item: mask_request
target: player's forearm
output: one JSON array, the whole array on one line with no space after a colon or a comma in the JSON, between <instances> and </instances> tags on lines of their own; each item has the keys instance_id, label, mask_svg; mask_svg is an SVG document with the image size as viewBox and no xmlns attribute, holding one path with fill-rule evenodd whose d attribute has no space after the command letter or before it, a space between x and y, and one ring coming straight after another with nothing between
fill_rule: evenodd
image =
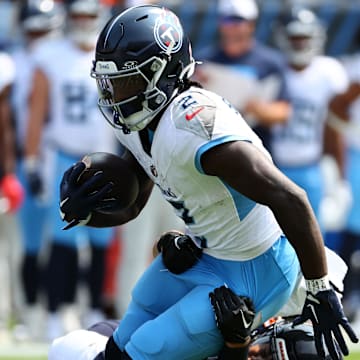
<instances>
[{"instance_id":1,"label":"player's forearm","mask_svg":"<svg viewBox=\"0 0 360 360\"><path fill-rule=\"evenodd\" d=\"M15 153L13 138L11 129L7 127L2 135L3 144L2 148L1 163L2 170L4 174L8 174L14 172L15 164L15 157L14 153Z\"/></svg>"},{"instance_id":2,"label":"player's forearm","mask_svg":"<svg viewBox=\"0 0 360 360\"><path fill-rule=\"evenodd\" d=\"M324 154L328 154L334 158L338 167L341 177L341 178L345 178L345 170L346 148L344 136L343 136L340 131L326 124L324 134Z\"/></svg>"},{"instance_id":3,"label":"player's forearm","mask_svg":"<svg viewBox=\"0 0 360 360\"><path fill-rule=\"evenodd\" d=\"M40 112L34 111L29 118L27 131L26 135L25 142L24 154L26 158L34 158L38 157L40 145L44 120L45 116Z\"/></svg>"},{"instance_id":4,"label":"player's forearm","mask_svg":"<svg viewBox=\"0 0 360 360\"><path fill-rule=\"evenodd\" d=\"M284 123L288 120L291 112L291 108L288 102L283 101L265 102L257 101L253 100L255 101L250 102L246 108L244 113L248 113L254 117L262 125L267 126L271 126L275 124L279 124Z\"/></svg>"},{"instance_id":5,"label":"player's forearm","mask_svg":"<svg viewBox=\"0 0 360 360\"><path fill-rule=\"evenodd\" d=\"M328 272L323 241L320 229L312 209L306 195L305 191L298 188L295 192L291 191L283 195L281 199L277 201L276 206L271 207L274 214L280 226L297 253L304 276L308 279L317 279L322 277Z\"/></svg>"},{"instance_id":6,"label":"player's forearm","mask_svg":"<svg viewBox=\"0 0 360 360\"><path fill-rule=\"evenodd\" d=\"M24 152L25 152L25 157L29 157L33 158L38 156L42 134L45 121L48 113L49 99L49 92L50 90L47 78L41 70L36 70L33 79L33 88L32 88L29 100L29 115L27 121L28 127L27 127Z\"/></svg>"},{"instance_id":7,"label":"player's forearm","mask_svg":"<svg viewBox=\"0 0 360 360\"><path fill-rule=\"evenodd\" d=\"M14 135L12 127L10 123L10 108L8 102L8 98L10 89L9 87L3 91L3 92L0 96L0 118L1 124L0 128L1 134L1 163L2 173L6 174L14 172L15 164L15 154Z\"/></svg>"}]
</instances>

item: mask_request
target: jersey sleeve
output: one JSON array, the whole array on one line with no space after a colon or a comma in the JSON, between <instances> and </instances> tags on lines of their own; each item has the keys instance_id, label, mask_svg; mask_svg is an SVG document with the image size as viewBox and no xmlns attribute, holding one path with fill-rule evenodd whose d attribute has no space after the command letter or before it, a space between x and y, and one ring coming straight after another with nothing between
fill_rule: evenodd
<instances>
[{"instance_id":1,"label":"jersey sleeve","mask_svg":"<svg viewBox=\"0 0 360 360\"><path fill-rule=\"evenodd\" d=\"M177 99L172 109L174 122L177 129L177 146L182 148L176 153L181 153L187 161L192 162L200 173L203 173L201 162L201 158L204 153L218 145L235 141L245 141L252 142L261 147L261 141L251 129L237 110L232 105L222 98L213 93L200 89L188 92Z\"/></svg>"},{"instance_id":2,"label":"jersey sleeve","mask_svg":"<svg viewBox=\"0 0 360 360\"><path fill-rule=\"evenodd\" d=\"M349 78L346 72L345 68L338 60L330 58L328 58L328 73L332 75L328 77L328 78L330 82L331 82L333 86L333 90L335 95L341 93L345 91L349 84Z\"/></svg>"},{"instance_id":3,"label":"jersey sleeve","mask_svg":"<svg viewBox=\"0 0 360 360\"><path fill-rule=\"evenodd\" d=\"M6 87L14 82L15 76L15 65L12 59L9 55L4 53L0 53L0 93Z\"/></svg>"}]
</instances>

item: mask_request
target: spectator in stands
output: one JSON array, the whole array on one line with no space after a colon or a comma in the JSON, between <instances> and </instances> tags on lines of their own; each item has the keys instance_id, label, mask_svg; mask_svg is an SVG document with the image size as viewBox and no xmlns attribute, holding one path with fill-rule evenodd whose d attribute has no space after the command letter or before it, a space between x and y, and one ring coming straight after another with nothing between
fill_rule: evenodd
<instances>
[{"instance_id":1,"label":"spectator in stands","mask_svg":"<svg viewBox=\"0 0 360 360\"><path fill-rule=\"evenodd\" d=\"M255 0L220 0L218 6L218 22L219 42L209 49L202 50L196 57L201 61L225 65L236 73L245 78L261 84L261 82L272 81L276 84L270 94L264 95L263 99L256 98L255 95L246 100L241 106L234 104L241 112L246 120L251 120L255 130L261 137L265 146L269 149L269 127L276 123L283 123L288 119L290 112L286 87L283 76L283 61L280 53L258 42L255 37L255 29L259 11ZM207 74L201 73L200 65L197 72L200 82L206 86ZM239 92L243 92L247 89L239 88ZM221 94L221 89L216 89Z\"/></svg>"}]
</instances>

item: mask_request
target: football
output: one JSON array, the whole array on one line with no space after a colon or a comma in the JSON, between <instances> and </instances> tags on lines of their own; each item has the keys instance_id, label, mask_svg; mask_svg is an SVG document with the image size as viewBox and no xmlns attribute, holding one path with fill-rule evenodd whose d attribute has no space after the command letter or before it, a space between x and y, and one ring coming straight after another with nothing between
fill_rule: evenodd
<instances>
[{"instance_id":1,"label":"football","mask_svg":"<svg viewBox=\"0 0 360 360\"><path fill-rule=\"evenodd\" d=\"M139 192L139 184L137 176L129 163L124 159L114 154L103 152L95 152L84 156L81 161L87 166L78 180L79 184L81 184L93 176L97 172L102 171L103 173L102 179L100 184L105 185L110 182L114 184L107 197L112 199L116 199L115 203L110 207L100 212L113 212L131 206L135 201Z\"/></svg>"}]
</instances>

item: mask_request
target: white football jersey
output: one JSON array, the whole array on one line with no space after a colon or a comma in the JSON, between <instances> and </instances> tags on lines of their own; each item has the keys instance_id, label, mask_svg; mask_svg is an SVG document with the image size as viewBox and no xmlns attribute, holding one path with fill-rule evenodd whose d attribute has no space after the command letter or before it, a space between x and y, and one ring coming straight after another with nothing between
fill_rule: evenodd
<instances>
[{"instance_id":1,"label":"white football jersey","mask_svg":"<svg viewBox=\"0 0 360 360\"><path fill-rule=\"evenodd\" d=\"M97 106L97 100L98 96L96 82L90 77L90 73L93 57L93 51L87 52L82 51L70 40L65 38L44 42L38 46L34 55L36 66L42 70L46 75L50 85L49 141L57 148L68 154L76 156L95 151L114 151L114 136L110 126L103 121L102 116Z\"/></svg>"},{"instance_id":2,"label":"white football jersey","mask_svg":"<svg viewBox=\"0 0 360 360\"><path fill-rule=\"evenodd\" d=\"M302 71L298 72L288 68L285 73L291 103L293 109L290 117L285 125L277 125L273 127L271 148L274 161L280 166L303 166L311 164L319 160L322 154L323 148L323 137L324 125L327 118L328 110L328 103L335 95L344 91L348 84L348 79L344 67L336 60L332 58L323 56L317 56L307 68Z\"/></svg>"},{"instance_id":3,"label":"white football jersey","mask_svg":"<svg viewBox=\"0 0 360 360\"><path fill-rule=\"evenodd\" d=\"M357 98L351 105L349 109L349 114L350 122L351 126L353 126L350 130L345 132L347 141L350 146L360 149L360 98ZM351 83L355 82L360 83L360 53L352 56L346 63L345 61L345 66L349 76L349 79Z\"/></svg>"},{"instance_id":4,"label":"white football jersey","mask_svg":"<svg viewBox=\"0 0 360 360\"><path fill-rule=\"evenodd\" d=\"M205 252L217 258L233 260L247 260L255 257L267 250L279 237L282 233L270 209L247 198L233 189L218 177L205 175L202 171L200 160L201 154L212 147L222 143L239 140L252 143L272 160L259 139L236 110L230 104L214 93L198 88L191 88L175 98L162 117L153 136L151 147L151 156L144 150L138 132L124 133L120 130L115 130L118 138L133 154L149 176L160 189L165 199L173 205L177 214L184 220L190 231L201 244Z\"/></svg>"},{"instance_id":5,"label":"white football jersey","mask_svg":"<svg viewBox=\"0 0 360 360\"><path fill-rule=\"evenodd\" d=\"M1 52L0 53L0 93L7 86L13 83L15 76L15 67L14 63L12 59L7 53Z\"/></svg>"}]
</instances>

